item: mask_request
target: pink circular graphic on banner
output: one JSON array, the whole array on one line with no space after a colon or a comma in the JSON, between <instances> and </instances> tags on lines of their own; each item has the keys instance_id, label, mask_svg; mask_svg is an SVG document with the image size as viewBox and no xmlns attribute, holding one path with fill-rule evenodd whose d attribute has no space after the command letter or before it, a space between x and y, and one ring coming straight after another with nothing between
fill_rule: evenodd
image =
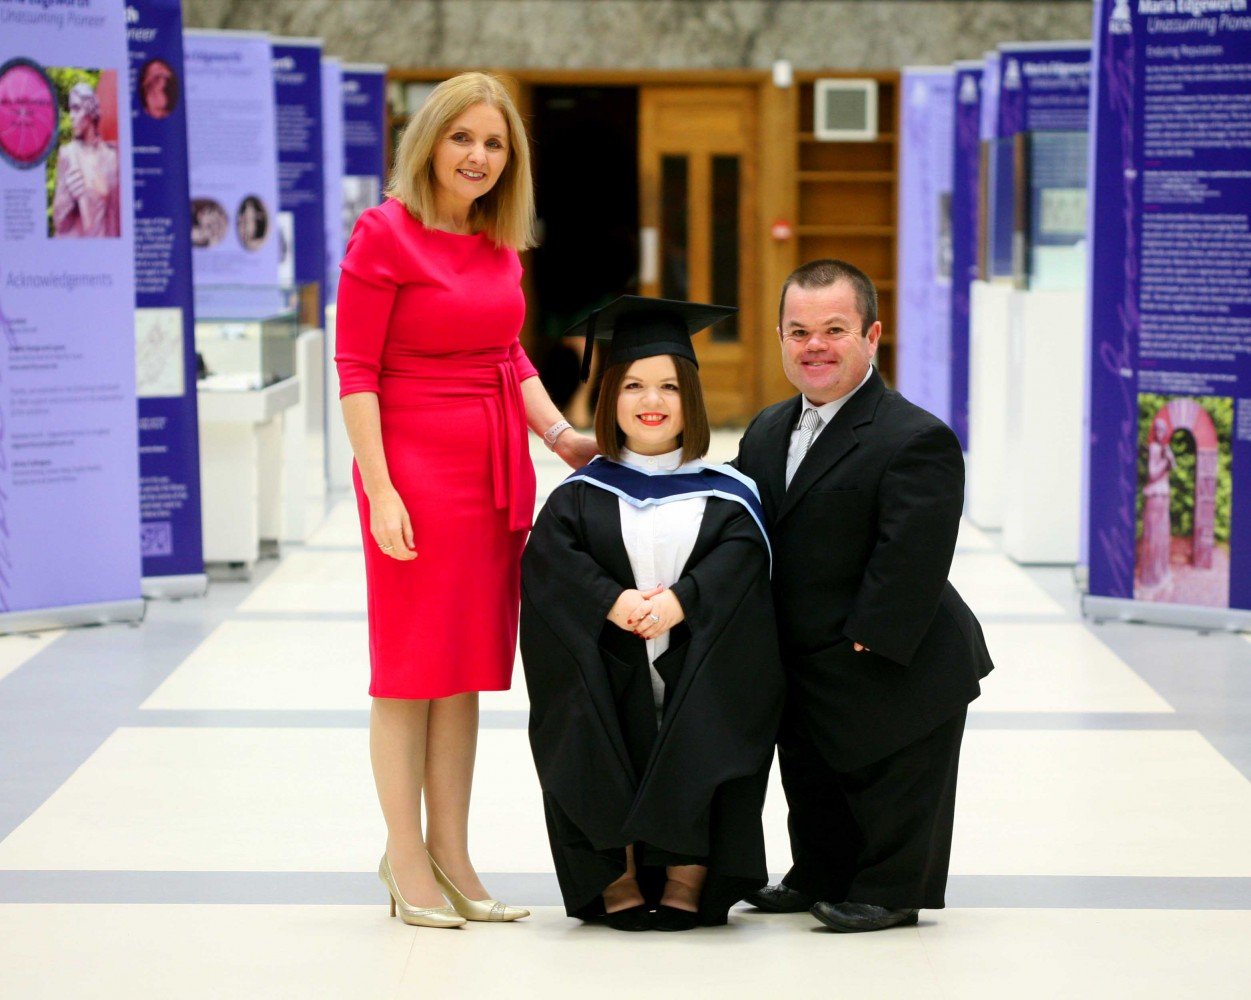
<instances>
[{"instance_id":1,"label":"pink circular graphic on banner","mask_svg":"<svg viewBox=\"0 0 1251 1000\"><path fill-rule=\"evenodd\" d=\"M58 102L52 83L39 65L28 59L18 58L5 62L0 68L0 156L18 168L29 169L42 164L56 144L58 120Z\"/></svg>"}]
</instances>

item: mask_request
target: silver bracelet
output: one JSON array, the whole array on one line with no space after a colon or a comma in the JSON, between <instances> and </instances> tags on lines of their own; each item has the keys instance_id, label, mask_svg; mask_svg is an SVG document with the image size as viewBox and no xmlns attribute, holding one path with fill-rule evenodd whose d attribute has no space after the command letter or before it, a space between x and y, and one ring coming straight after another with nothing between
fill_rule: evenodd
<instances>
[{"instance_id":1,"label":"silver bracelet","mask_svg":"<svg viewBox=\"0 0 1251 1000\"><path fill-rule=\"evenodd\" d=\"M542 435L546 445L550 451L554 451L555 445L557 440L562 433L572 427L571 423L566 420L560 420L547 429Z\"/></svg>"}]
</instances>

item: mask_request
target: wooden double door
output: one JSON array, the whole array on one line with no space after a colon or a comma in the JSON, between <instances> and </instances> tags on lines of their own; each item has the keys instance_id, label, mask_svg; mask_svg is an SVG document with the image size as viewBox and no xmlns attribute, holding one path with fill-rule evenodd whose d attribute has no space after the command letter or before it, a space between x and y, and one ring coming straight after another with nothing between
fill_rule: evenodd
<instances>
[{"instance_id":1,"label":"wooden double door","mask_svg":"<svg viewBox=\"0 0 1251 1000\"><path fill-rule=\"evenodd\" d=\"M743 424L753 416L761 402L760 358L763 326L759 311L758 267L756 261L756 87L643 86L639 93L640 294L739 307L739 313L694 338L710 420L714 425Z\"/></svg>"}]
</instances>

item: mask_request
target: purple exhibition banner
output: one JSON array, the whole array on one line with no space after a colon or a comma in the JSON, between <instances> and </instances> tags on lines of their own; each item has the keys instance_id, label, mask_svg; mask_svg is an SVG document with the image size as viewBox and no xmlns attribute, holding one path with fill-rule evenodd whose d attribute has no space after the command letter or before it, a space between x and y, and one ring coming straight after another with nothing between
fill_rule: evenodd
<instances>
[{"instance_id":1,"label":"purple exhibition banner","mask_svg":"<svg viewBox=\"0 0 1251 1000\"><path fill-rule=\"evenodd\" d=\"M325 292L324 301L328 305L337 301L339 266L345 251L345 241L342 222L344 161L342 63L337 59L323 58L321 71L323 122L323 162L325 250L323 277Z\"/></svg>"},{"instance_id":2,"label":"purple exhibition banner","mask_svg":"<svg viewBox=\"0 0 1251 1000\"><path fill-rule=\"evenodd\" d=\"M1091 186L1090 324L1089 579L1091 598L1134 600L1145 616L1163 620L1171 604L1208 621L1209 609L1251 609L1251 276L1251 34L1251 15L1246 0L1106 0L1095 7L1096 65Z\"/></svg>"},{"instance_id":3,"label":"purple exhibition banner","mask_svg":"<svg viewBox=\"0 0 1251 1000\"><path fill-rule=\"evenodd\" d=\"M279 194L280 284L287 286L317 285L320 303L324 304L325 228L322 92L322 49L320 40L275 38L272 42L276 113Z\"/></svg>"},{"instance_id":4,"label":"purple exhibition banner","mask_svg":"<svg viewBox=\"0 0 1251 1000\"><path fill-rule=\"evenodd\" d=\"M343 104L344 172L342 189L343 237L346 242L358 217L365 209L381 203L385 179L384 143L386 131L386 66L349 64L343 66Z\"/></svg>"},{"instance_id":5,"label":"purple exhibition banner","mask_svg":"<svg viewBox=\"0 0 1251 1000\"><path fill-rule=\"evenodd\" d=\"M279 280L278 192L274 78L269 37L256 32L184 31L191 201L191 236L195 283L199 302L218 299L217 290L245 286L274 290ZM229 294L237 301L237 291Z\"/></svg>"},{"instance_id":6,"label":"purple exhibition banner","mask_svg":"<svg viewBox=\"0 0 1251 1000\"><path fill-rule=\"evenodd\" d=\"M0 0L0 259L0 629L38 627L37 622L101 620L142 614L135 352L134 208L131 121L125 101L128 73L125 6L122 0L75 0L73 4Z\"/></svg>"},{"instance_id":7,"label":"purple exhibition banner","mask_svg":"<svg viewBox=\"0 0 1251 1000\"><path fill-rule=\"evenodd\" d=\"M1000 45L1001 76L997 113L997 137L1011 138L1020 132L1086 131L1088 127L1091 66L1091 46L1089 42L1025 42Z\"/></svg>"},{"instance_id":8,"label":"purple exhibition banner","mask_svg":"<svg viewBox=\"0 0 1251 1000\"><path fill-rule=\"evenodd\" d=\"M970 287L978 272L980 133L984 65L980 60L955 63L953 91L953 129L950 213L951 217L950 364L950 423L965 450L968 446L969 343L970 325Z\"/></svg>"},{"instance_id":9,"label":"purple exhibition banner","mask_svg":"<svg viewBox=\"0 0 1251 1000\"><path fill-rule=\"evenodd\" d=\"M988 142L995 140L998 117L1000 59L999 52L986 52L984 59L983 68L981 105L979 115L979 137L981 141Z\"/></svg>"},{"instance_id":10,"label":"purple exhibition banner","mask_svg":"<svg viewBox=\"0 0 1251 1000\"><path fill-rule=\"evenodd\" d=\"M950 299L952 269L951 188L953 125L953 70L949 67L904 68L901 75L898 231L898 328L897 387L910 401L950 423L951 342Z\"/></svg>"},{"instance_id":11,"label":"purple exhibition banner","mask_svg":"<svg viewBox=\"0 0 1251 1000\"><path fill-rule=\"evenodd\" d=\"M191 594L203 592L203 564L188 171L186 106L183 96L184 67L180 0L127 0L131 109L134 146L136 308L135 313L136 381L139 404L139 448L144 590L165 590L169 581L154 589L153 578L192 577L184 589Z\"/></svg>"},{"instance_id":12,"label":"purple exhibition banner","mask_svg":"<svg viewBox=\"0 0 1251 1000\"><path fill-rule=\"evenodd\" d=\"M1084 132L1088 130L1089 112L1091 47L1089 42L1020 42L999 45L999 72L994 145L992 152L992 183L989 213L991 249L990 272L994 277L1013 277L1020 274L1024 265L1014 255L1025 250L1023 243L1015 239L1016 199L1014 140L1019 133L1058 132Z\"/></svg>"}]
</instances>

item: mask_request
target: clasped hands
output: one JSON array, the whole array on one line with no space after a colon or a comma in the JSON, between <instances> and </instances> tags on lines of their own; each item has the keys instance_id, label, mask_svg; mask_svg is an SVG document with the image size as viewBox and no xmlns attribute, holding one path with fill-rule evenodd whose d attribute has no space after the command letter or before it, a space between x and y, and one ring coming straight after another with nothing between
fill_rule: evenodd
<instances>
[{"instance_id":1,"label":"clasped hands","mask_svg":"<svg viewBox=\"0 0 1251 1000\"><path fill-rule=\"evenodd\" d=\"M647 639L653 639L664 634L684 620L685 614L680 602L672 590L662 586L658 586L646 591L629 589L622 592L607 615L608 619L623 630ZM652 616L660 620L653 620Z\"/></svg>"}]
</instances>

